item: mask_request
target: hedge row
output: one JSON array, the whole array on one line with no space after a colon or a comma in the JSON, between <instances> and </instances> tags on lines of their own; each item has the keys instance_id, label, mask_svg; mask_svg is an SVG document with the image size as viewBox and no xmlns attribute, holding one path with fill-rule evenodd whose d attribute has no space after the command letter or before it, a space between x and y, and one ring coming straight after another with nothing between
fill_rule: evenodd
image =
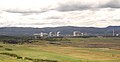
<instances>
[{"instance_id":1,"label":"hedge row","mask_svg":"<svg viewBox=\"0 0 120 62\"><path fill-rule=\"evenodd\" d=\"M0 54L5 55L11 56L12 57L16 57L18 59L29 60L33 62L59 62L55 60L42 59L35 59L27 57L22 57L15 54L9 53L0 53Z\"/></svg>"}]
</instances>

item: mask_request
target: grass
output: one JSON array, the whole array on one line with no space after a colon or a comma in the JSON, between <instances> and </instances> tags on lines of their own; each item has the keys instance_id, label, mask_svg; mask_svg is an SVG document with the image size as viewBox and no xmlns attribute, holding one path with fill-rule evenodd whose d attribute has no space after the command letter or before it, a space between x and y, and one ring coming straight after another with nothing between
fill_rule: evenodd
<instances>
[{"instance_id":1,"label":"grass","mask_svg":"<svg viewBox=\"0 0 120 62\"><path fill-rule=\"evenodd\" d=\"M39 59L50 60L54 60L60 62L120 62L120 50L105 48L87 48L89 47L85 48L86 47L82 48L80 47L66 46L68 47L62 46L53 45L49 44L43 45L25 44L21 45L15 44L4 44L0 43L0 53L6 53L15 54L21 57L28 57L34 59ZM119 45L120 41L119 41L120 39L118 38L111 38L113 39L109 38L70 38L70 42L78 42L76 43L80 42L79 46L80 45L84 46L82 44L86 45L87 44L104 44L108 45L108 44L112 45L110 44L115 44ZM17 58L6 55L4 55L0 54L0 62L34 62L29 60L17 59ZM37 43L39 43L38 41ZM13 50L10 50L11 49Z\"/></svg>"},{"instance_id":2,"label":"grass","mask_svg":"<svg viewBox=\"0 0 120 62\"><path fill-rule=\"evenodd\" d=\"M119 55L120 51L118 50L110 50L104 49L94 48L96 49L92 48L82 48L68 47L52 46L39 46L23 45L14 45L6 44L8 45L3 44L1 45L5 47L0 48L0 53L6 52L11 53L13 53L19 55L23 57L28 57L36 59L43 59L56 60L60 62L109 62L107 61L112 62L118 62L120 61L119 57L120 59L120 53ZM9 60L13 62L19 62L23 61L24 62L28 62L24 60L19 60L15 58L3 55L0 55L0 62L4 62L2 61L7 62ZM8 51L3 48L10 48L14 49L12 51ZM112 52L109 52L110 51ZM114 56L111 56L112 55ZM11 59L13 60L10 60Z\"/></svg>"},{"instance_id":3,"label":"grass","mask_svg":"<svg viewBox=\"0 0 120 62\"><path fill-rule=\"evenodd\" d=\"M4 50L4 49L0 51L0 53L5 52L12 53L25 57L27 57L39 59L39 58L44 59L57 60L61 62L65 62L63 61L68 62L66 61L71 62L75 62L75 61L79 62L80 60L76 58L68 56L55 53L46 51L39 49L37 48L39 47L36 47L32 48L34 47L31 48L27 46L25 46L21 45L23 46L15 45L17 47L15 47L11 45L7 45L7 47L5 44L5 47L9 48L8 47L13 49L13 51L8 51ZM5 60L6 60L6 59L5 58Z\"/></svg>"}]
</instances>

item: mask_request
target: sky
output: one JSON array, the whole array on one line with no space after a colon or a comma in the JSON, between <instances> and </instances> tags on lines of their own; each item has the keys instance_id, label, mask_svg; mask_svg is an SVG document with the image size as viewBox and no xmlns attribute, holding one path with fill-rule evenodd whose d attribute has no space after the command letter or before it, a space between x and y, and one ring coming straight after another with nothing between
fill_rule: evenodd
<instances>
[{"instance_id":1,"label":"sky","mask_svg":"<svg viewBox=\"0 0 120 62\"><path fill-rule=\"evenodd\" d=\"M116 26L120 26L120 0L0 0L0 27L40 27L38 28L47 27L51 27L66 26L70 26L87 27L99 27Z\"/></svg>"}]
</instances>

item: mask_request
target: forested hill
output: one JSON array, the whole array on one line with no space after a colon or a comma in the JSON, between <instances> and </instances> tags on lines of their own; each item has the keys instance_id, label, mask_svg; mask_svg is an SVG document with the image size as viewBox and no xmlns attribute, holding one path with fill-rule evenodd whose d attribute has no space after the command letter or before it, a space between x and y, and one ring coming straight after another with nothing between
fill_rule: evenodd
<instances>
[{"instance_id":1,"label":"forested hill","mask_svg":"<svg viewBox=\"0 0 120 62\"><path fill-rule=\"evenodd\" d=\"M62 27L53 27L39 28L24 27L1 27L0 30L0 35L15 36L30 36L36 33L44 32L48 33L49 32L55 32L60 31L62 35L63 34L72 34L73 31L79 31L83 33L86 33L90 35L97 35L101 34L99 35L106 34L112 34L113 30L113 28L116 34L119 33L120 33L120 26L110 26L105 28L101 28L89 27L82 27L68 26L64 26Z\"/></svg>"}]
</instances>

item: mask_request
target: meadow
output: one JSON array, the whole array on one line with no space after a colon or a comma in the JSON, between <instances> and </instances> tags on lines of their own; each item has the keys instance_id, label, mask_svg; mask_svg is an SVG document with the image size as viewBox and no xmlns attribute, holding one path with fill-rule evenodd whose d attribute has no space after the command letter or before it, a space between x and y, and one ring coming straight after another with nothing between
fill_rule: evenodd
<instances>
[{"instance_id":1,"label":"meadow","mask_svg":"<svg viewBox=\"0 0 120 62\"><path fill-rule=\"evenodd\" d=\"M53 41L37 40L31 40L32 42L33 43L17 44L5 44L1 42L0 45L0 62L120 62L120 38L67 38L66 37L67 41L66 40L62 41Z\"/></svg>"}]
</instances>

